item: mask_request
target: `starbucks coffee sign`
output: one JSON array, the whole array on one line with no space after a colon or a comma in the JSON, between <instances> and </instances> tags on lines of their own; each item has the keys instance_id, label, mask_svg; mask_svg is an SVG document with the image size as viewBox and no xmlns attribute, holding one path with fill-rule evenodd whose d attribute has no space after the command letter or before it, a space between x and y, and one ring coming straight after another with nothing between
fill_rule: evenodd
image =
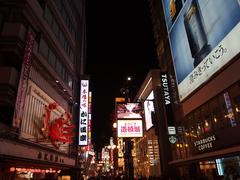
<instances>
[{"instance_id":1,"label":"starbucks coffee sign","mask_svg":"<svg viewBox=\"0 0 240 180\"><path fill-rule=\"evenodd\" d=\"M216 139L215 135L211 135L213 136L209 136L205 138L198 140L194 142L194 147L196 147L198 151L202 151L207 150L213 148L213 142L217 141L216 140Z\"/></svg>"}]
</instances>

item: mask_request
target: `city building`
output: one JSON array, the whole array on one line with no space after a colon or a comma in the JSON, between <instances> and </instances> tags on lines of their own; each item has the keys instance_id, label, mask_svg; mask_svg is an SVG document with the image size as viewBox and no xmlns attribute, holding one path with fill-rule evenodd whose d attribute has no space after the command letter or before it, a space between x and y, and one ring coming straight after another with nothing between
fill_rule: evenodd
<instances>
[{"instance_id":1,"label":"city building","mask_svg":"<svg viewBox=\"0 0 240 180\"><path fill-rule=\"evenodd\" d=\"M79 106L80 76L84 75L85 63L85 1L44 0L7 0L0 2L0 179L22 178L45 179L52 179L59 177L76 179L78 172L77 153Z\"/></svg>"},{"instance_id":2,"label":"city building","mask_svg":"<svg viewBox=\"0 0 240 180\"><path fill-rule=\"evenodd\" d=\"M134 157L134 171L135 177L157 177L159 178L162 174L160 157L159 152L159 135L157 130L160 126L155 121L163 121L163 117L157 116L157 113L161 113L158 110L159 105L157 97L161 95L159 90L160 82L160 72L157 68L153 70L150 70L140 88L136 96L135 97L135 101L141 102L142 106L142 113L144 114L142 123L143 125L143 137L135 138L134 151L137 153Z\"/></svg>"},{"instance_id":3,"label":"city building","mask_svg":"<svg viewBox=\"0 0 240 180\"><path fill-rule=\"evenodd\" d=\"M238 39L240 32L240 13L239 15L240 6L239 1L232 0L227 2L222 0L217 2L212 0L207 1L189 0L169 1L165 0L159 1L153 0L149 0L149 5L152 16L153 28L159 61L160 73L166 73L169 84L169 89L171 105L168 111L173 113L172 120L169 112L166 114L167 119L168 135L170 146L167 153L171 153L171 158L167 160L166 164L177 169L180 176L184 176L188 178L193 178L204 176L210 179L216 179L220 177L233 177L235 180L240 174L239 157L240 148L239 133L240 121L239 117L240 95L240 76L238 72L240 65L239 53L240 49L240 45ZM165 111L168 99L164 96ZM166 80L162 75L162 80ZM163 90L168 89L163 86ZM160 158L162 152L160 148ZM158 137L161 139L166 137Z\"/></svg>"}]
</instances>

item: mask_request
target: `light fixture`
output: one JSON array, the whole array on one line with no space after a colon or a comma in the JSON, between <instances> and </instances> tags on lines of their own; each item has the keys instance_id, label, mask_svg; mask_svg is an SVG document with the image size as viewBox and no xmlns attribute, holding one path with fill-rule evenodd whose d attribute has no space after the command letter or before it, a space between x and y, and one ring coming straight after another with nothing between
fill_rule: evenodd
<instances>
[{"instance_id":1,"label":"light fixture","mask_svg":"<svg viewBox=\"0 0 240 180\"><path fill-rule=\"evenodd\" d=\"M128 81L131 81L132 79L129 75L127 78Z\"/></svg>"},{"instance_id":2,"label":"light fixture","mask_svg":"<svg viewBox=\"0 0 240 180\"><path fill-rule=\"evenodd\" d=\"M240 112L239 108L237 107L235 108L236 112Z\"/></svg>"},{"instance_id":3,"label":"light fixture","mask_svg":"<svg viewBox=\"0 0 240 180\"><path fill-rule=\"evenodd\" d=\"M207 120L205 120L205 126L208 127L208 125L209 125Z\"/></svg>"},{"instance_id":4,"label":"light fixture","mask_svg":"<svg viewBox=\"0 0 240 180\"><path fill-rule=\"evenodd\" d=\"M57 83L59 83L59 81L57 80L54 81Z\"/></svg>"}]
</instances>

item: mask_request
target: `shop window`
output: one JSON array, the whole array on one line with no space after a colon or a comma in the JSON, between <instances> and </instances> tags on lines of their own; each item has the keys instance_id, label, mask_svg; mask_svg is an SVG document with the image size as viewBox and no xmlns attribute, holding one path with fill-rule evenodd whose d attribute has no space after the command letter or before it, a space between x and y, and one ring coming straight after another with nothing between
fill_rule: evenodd
<instances>
[{"instance_id":1,"label":"shop window","mask_svg":"<svg viewBox=\"0 0 240 180\"><path fill-rule=\"evenodd\" d=\"M213 110L212 111L212 115L211 116L213 127L215 131L222 131L220 130L224 129L224 120L223 116L221 112L221 108L219 104L220 104L219 101L219 99L218 98L214 98L209 104L209 109Z\"/></svg>"},{"instance_id":2,"label":"shop window","mask_svg":"<svg viewBox=\"0 0 240 180\"><path fill-rule=\"evenodd\" d=\"M213 130L212 129L211 113L209 107L209 103L208 103L204 105L203 105L201 109L201 114L203 126L204 133L205 135L210 134L211 134Z\"/></svg>"},{"instance_id":3,"label":"shop window","mask_svg":"<svg viewBox=\"0 0 240 180\"><path fill-rule=\"evenodd\" d=\"M222 93L219 97L219 102L221 106L220 105L221 109L221 113L224 120L223 122L224 128L228 128L231 127L229 122L228 121L227 114L228 116L228 114L225 101Z\"/></svg>"},{"instance_id":4,"label":"shop window","mask_svg":"<svg viewBox=\"0 0 240 180\"><path fill-rule=\"evenodd\" d=\"M196 123L195 126L196 136L199 137L203 137L204 135L204 127L202 122L201 113L199 109L195 111L194 114L194 118Z\"/></svg>"},{"instance_id":5,"label":"shop window","mask_svg":"<svg viewBox=\"0 0 240 180\"><path fill-rule=\"evenodd\" d=\"M240 156L233 156L231 157L225 157L217 159L216 158L216 162L218 173L218 174L223 176L227 178L225 179L234 179L234 180L239 178L240 174Z\"/></svg>"},{"instance_id":6,"label":"shop window","mask_svg":"<svg viewBox=\"0 0 240 180\"><path fill-rule=\"evenodd\" d=\"M237 125L235 116L233 111L233 107L230 97L229 92L224 92L220 97L220 98L222 102L222 106L224 114L225 122L226 127L233 127Z\"/></svg>"},{"instance_id":7,"label":"shop window","mask_svg":"<svg viewBox=\"0 0 240 180\"><path fill-rule=\"evenodd\" d=\"M235 116L237 125L239 125L240 123L240 88L239 84L237 84L235 85L229 89L229 92L231 99L233 111Z\"/></svg>"}]
</instances>

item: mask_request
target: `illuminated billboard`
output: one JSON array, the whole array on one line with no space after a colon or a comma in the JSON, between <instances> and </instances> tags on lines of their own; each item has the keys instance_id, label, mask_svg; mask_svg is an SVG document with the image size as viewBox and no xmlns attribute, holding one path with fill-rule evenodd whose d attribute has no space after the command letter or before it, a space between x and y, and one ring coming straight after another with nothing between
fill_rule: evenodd
<instances>
[{"instance_id":1,"label":"illuminated billboard","mask_svg":"<svg viewBox=\"0 0 240 180\"><path fill-rule=\"evenodd\" d=\"M120 119L142 119L142 112L141 114L142 110L141 103L125 103L117 102L116 107L117 113L116 111L117 115L117 118Z\"/></svg>"},{"instance_id":2,"label":"illuminated billboard","mask_svg":"<svg viewBox=\"0 0 240 180\"><path fill-rule=\"evenodd\" d=\"M238 0L174 0L162 0L163 4L166 23L169 35L171 49L177 80L180 100L184 99L198 87L205 82L215 73L240 52L240 43L239 39L240 29L240 5Z\"/></svg>"},{"instance_id":3,"label":"illuminated billboard","mask_svg":"<svg viewBox=\"0 0 240 180\"><path fill-rule=\"evenodd\" d=\"M88 145L88 131L89 127L88 126L89 116L88 112L89 114L89 80L81 80L80 89L80 105L79 130L79 145L85 146Z\"/></svg>"},{"instance_id":4,"label":"illuminated billboard","mask_svg":"<svg viewBox=\"0 0 240 180\"><path fill-rule=\"evenodd\" d=\"M153 102L154 96L153 91L152 91L144 102L144 108L145 120L145 124L146 130L150 129L153 125L152 118L152 113L154 113L154 106Z\"/></svg>"},{"instance_id":5,"label":"illuminated billboard","mask_svg":"<svg viewBox=\"0 0 240 180\"><path fill-rule=\"evenodd\" d=\"M142 120L132 120L134 119L129 120L131 119L125 120L126 119L122 119L117 121L117 132L118 138L121 137L143 137L143 131L142 124Z\"/></svg>"}]
</instances>

